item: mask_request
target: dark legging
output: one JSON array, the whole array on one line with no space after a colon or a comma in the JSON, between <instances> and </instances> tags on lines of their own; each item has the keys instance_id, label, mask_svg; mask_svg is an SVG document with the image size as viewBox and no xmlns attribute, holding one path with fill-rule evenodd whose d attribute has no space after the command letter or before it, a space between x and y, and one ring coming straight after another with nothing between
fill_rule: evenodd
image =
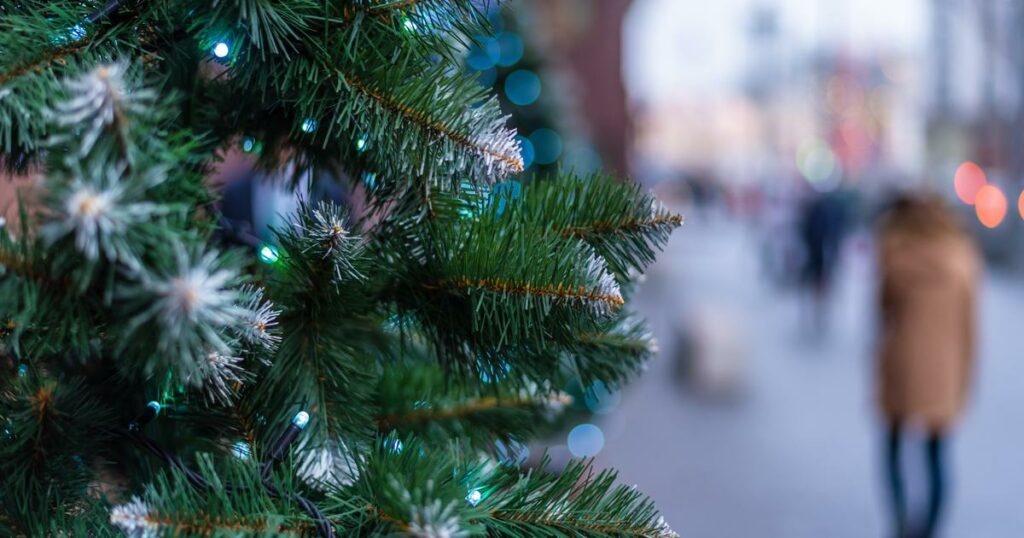
<instances>
[{"instance_id":1,"label":"dark legging","mask_svg":"<svg viewBox=\"0 0 1024 538\"><path fill-rule=\"evenodd\" d=\"M931 538L935 536L945 495L945 469L943 457L944 438L940 432L933 432L928 435L926 443L926 453L927 469L930 480L930 492L928 500L928 510L919 534L912 534L913 529L909 524L905 488L900 470L902 426L898 421L890 425L886 448L889 482L896 534L898 538L911 537Z\"/></svg>"}]
</instances>

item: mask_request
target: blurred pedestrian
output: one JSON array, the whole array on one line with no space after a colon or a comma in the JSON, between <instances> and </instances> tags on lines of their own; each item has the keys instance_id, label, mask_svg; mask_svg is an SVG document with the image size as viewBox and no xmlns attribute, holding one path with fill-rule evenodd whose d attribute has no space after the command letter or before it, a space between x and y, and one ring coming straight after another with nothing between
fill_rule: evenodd
<instances>
[{"instance_id":1,"label":"blurred pedestrian","mask_svg":"<svg viewBox=\"0 0 1024 538\"><path fill-rule=\"evenodd\" d=\"M812 304L811 317L814 331L821 334L827 327L828 317L828 303L830 296L833 278L838 261L842 239L846 223L846 208L843 200L835 191L826 193L816 193L803 205L799 228L799 233L804 249L804 266L802 272L802 280L810 291Z\"/></svg>"},{"instance_id":2,"label":"blurred pedestrian","mask_svg":"<svg viewBox=\"0 0 1024 538\"><path fill-rule=\"evenodd\" d=\"M885 450L896 537L931 537L935 535L947 490L944 456L946 441L965 403L975 350L975 295L981 262L974 244L942 201L933 197L901 197L883 217L879 239L881 338L878 363L880 406L889 424ZM927 511L920 526L912 526L909 521L904 484L900 471L901 437L908 423L923 426L926 434L925 452L930 483Z\"/></svg>"}]
</instances>

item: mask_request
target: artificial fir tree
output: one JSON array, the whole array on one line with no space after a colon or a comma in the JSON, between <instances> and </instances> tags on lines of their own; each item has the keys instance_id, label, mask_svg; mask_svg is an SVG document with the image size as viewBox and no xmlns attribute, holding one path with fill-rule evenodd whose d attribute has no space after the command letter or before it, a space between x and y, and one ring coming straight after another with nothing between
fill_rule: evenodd
<instances>
[{"instance_id":1,"label":"artificial fir tree","mask_svg":"<svg viewBox=\"0 0 1024 538\"><path fill-rule=\"evenodd\" d=\"M604 176L536 178L519 190L494 187L523 168L516 143L495 101L458 68L460 51L488 29L475 0L21 0L0 5L0 158L8 170L43 178L37 199L22 201L18 228L0 233L0 305L3 370L0 386L1 534L21 536L359 535L462 536L673 536L645 496L578 461L559 471L520 469L508 448L538 432L566 400L557 389L569 379L617 386L637 371L653 350L648 334L625 310L623 294L680 221L633 185ZM294 183L331 177L366 178L367 211L354 215L333 203L306 203L279 228L264 254L216 243L215 195L203 182L219 155L244 137L261 141L261 166L285 171Z\"/></svg>"}]
</instances>

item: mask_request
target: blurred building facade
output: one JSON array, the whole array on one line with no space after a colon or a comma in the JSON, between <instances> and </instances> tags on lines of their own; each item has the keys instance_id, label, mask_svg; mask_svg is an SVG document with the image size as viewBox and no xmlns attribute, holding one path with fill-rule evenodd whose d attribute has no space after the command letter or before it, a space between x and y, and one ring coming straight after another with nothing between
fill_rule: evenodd
<instances>
[{"instance_id":1,"label":"blurred building facade","mask_svg":"<svg viewBox=\"0 0 1024 538\"><path fill-rule=\"evenodd\" d=\"M570 80L563 87L576 98L588 137L592 141L605 169L623 174L628 172L627 155L632 130L622 72L622 56L623 19L633 0L535 0L533 4L538 13L535 22L538 31L551 53L550 59L563 67Z\"/></svg>"}]
</instances>

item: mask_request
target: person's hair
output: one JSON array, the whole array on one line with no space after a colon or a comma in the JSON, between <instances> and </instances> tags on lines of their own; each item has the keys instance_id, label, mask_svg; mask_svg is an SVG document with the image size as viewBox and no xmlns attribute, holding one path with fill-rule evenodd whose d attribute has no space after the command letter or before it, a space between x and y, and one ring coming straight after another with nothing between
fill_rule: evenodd
<instances>
[{"instance_id":1,"label":"person's hair","mask_svg":"<svg viewBox=\"0 0 1024 538\"><path fill-rule=\"evenodd\" d=\"M901 195L894 200L885 214L882 230L889 232L897 231L923 237L932 237L956 235L962 235L964 231L960 221L942 198L936 195Z\"/></svg>"}]
</instances>

